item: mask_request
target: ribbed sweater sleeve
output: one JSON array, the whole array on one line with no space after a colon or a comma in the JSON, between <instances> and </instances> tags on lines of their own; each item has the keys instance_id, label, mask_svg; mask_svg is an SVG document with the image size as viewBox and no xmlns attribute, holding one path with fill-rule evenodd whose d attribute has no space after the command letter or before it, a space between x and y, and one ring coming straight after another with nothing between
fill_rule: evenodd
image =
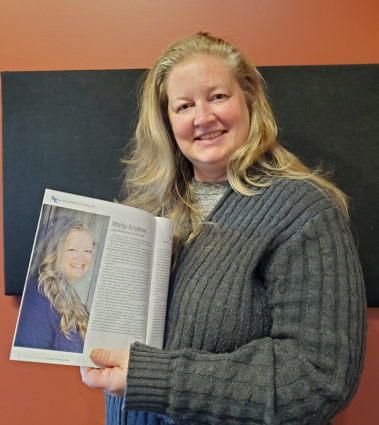
<instances>
[{"instance_id":1,"label":"ribbed sweater sleeve","mask_svg":"<svg viewBox=\"0 0 379 425\"><path fill-rule=\"evenodd\" d=\"M124 409L165 414L179 424L289 424L293 425L314 424L325 424L348 404L357 388L363 365L366 329L366 307L362 274L356 251L347 222L340 210L330 205L328 207L316 208L310 207L306 217L297 228L290 224L275 236L267 247L265 256L256 272L265 287L272 323L267 337L255 339L232 352L213 353L192 348L163 351L136 342L131 349Z\"/></svg>"}]
</instances>

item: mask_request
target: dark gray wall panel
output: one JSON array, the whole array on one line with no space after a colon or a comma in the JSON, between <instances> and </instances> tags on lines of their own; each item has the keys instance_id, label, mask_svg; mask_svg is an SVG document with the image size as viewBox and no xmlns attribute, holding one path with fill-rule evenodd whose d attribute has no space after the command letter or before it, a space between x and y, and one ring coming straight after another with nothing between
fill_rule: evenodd
<instances>
[{"instance_id":1,"label":"dark gray wall panel","mask_svg":"<svg viewBox=\"0 0 379 425\"><path fill-rule=\"evenodd\" d=\"M10 295L22 292L44 189L49 188L107 200L117 198L121 184L119 177L122 169L119 160L123 155L122 151L133 133L136 121L135 89L144 70L110 70L106 71L23 72L2 72L3 119L5 292ZM315 167L321 163L328 170L333 170L333 180L350 198L352 225L362 263L370 306L379 306L379 278L377 244L379 237L378 197L379 191L379 175L378 171L379 153L379 65L265 67L259 68L267 83L269 98L280 128L279 139L290 150L297 154L308 166Z\"/></svg>"},{"instance_id":2,"label":"dark gray wall panel","mask_svg":"<svg viewBox=\"0 0 379 425\"><path fill-rule=\"evenodd\" d=\"M332 181L350 197L350 214L353 233L357 244L365 279L369 307L379 307L379 213L379 65L344 65L335 66L264 67L260 69L268 85L268 92L271 104L279 125L279 140L308 166L315 167L322 164L325 169L333 172Z\"/></svg>"},{"instance_id":3,"label":"dark gray wall panel","mask_svg":"<svg viewBox=\"0 0 379 425\"><path fill-rule=\"evenodd\" d=\"M17 295L22 293L44 190L48 188L111 201L118 197L121 184L120 177L123 166L119 162L126 144L134 133L136 108L135 95L136 84L143 70L108 71L34 72L2 72L3 130L3 178L4 202L5 294Z\"/></svg>"}]
</instances>

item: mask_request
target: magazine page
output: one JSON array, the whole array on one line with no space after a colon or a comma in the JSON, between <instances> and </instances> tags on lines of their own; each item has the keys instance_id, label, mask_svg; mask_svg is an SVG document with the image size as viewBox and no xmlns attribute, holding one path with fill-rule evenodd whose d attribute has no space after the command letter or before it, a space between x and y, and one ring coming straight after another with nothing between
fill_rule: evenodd
<instances>
[{"instance_id":1,"label":"magazine page","mask_svg":"<svg viewBox=\"0 0 379 425\"><path fill-rule=\"evenodd\" d=\"M151 271L151 282L150 287L147 326L146 344L161 349L163 348L163 341L164 335L166 314L168 291L172 255L173 233L173 221L162 218L154 218L155 223L154 242L154 246Z\"/></svg>"},{"instance_id":2,"label":"magazine page","mask_svg":"<svg viewBox=\"0 0 379 425\"><path fill-rule=\"evenodd\" d=\"M86 366L93 366L89 354L92 348L127 349L132 341L145 341L146 313L154 231L154 216L144 211L118 204L46 189L27 276L10 358L16 360Z\"/></svg>"},{"instance_id":3,"label":"magazine page","mask_svg":"<svg viewBox=\"0 0 379 425\"><path fill-rule=\"evenodd\" d=\"M149 227L140 220L137 225L130 226L131 219L122 223L126 227L118 227L118 222L111 220L105 245L105 252L99 273L90 320L83 352L88 355L92 348L104 348L114 350L121 350L128 349L133 342L138 341L146 344L147 313L153 246L154 225L153 227L153 216L149 223Z\"/></svg>"}]
</instances>

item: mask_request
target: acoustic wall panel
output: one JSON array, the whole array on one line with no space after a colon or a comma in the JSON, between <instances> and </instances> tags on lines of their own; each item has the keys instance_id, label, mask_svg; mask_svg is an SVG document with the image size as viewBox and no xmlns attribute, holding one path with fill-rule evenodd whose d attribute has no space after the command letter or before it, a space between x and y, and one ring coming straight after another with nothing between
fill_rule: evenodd
<instances>
[{"instance_id":1,"label":"acoustic wall panel","mask_svg":"<svg viewBox=\"0 0 379 425\"><path fill-rule=\"evenodd\" d=\"M135 90L145 70L110 70L104 71L2 72L3 126L4 243L5 253L5 293L9 295L21 294L25 278L44 189L49 188L107 200L117 198L120 191L123 150L134 133L137 114ZM279 140L290 150L297 154L308 166L315 167L321 163L326 169L333 171L333 180L350 198L352 225L362 263L370 306L379 306L379 272L376 266L379 232L378 202L379 186L379 147L377 139L379 132L379 65L343 65L338 66L263 67L259 69L267 82L268 96L279 125Z\"/></svg>"},{"instance_id":2,"label":"acoustic wall panel","mask_svg":"<svg viewBox=\"0 0 379 425\"><path fill-rule=\"evenodd\" d=\"M44 191L47 188L111 201L119 196L123 166L119 161L124 155L123 150L134 132L136 120L136 106L135 91L137 83L144 71L139 70L109 71L38 72L2 72L3 130L4 245L5 251L5 293L11 295L21 294L24 284Z\"/></svg>"},{"instance_id":3,"label":"acoustic wall panel","mask_svg":"<svg viewBox=\"0 0 379 425\"><path fill-rule=\"evenodd\" d=\"M263 67L261 71L267 83L269 97L279 128L279 140L308 166L315 167L322 164L324 169L332 172L332 180L349 198L349 209L353 234L355 238L365 278L369 307L379 307L379 213L379 65L337 65L331 66Z\"/></svg>"}]
</instances>

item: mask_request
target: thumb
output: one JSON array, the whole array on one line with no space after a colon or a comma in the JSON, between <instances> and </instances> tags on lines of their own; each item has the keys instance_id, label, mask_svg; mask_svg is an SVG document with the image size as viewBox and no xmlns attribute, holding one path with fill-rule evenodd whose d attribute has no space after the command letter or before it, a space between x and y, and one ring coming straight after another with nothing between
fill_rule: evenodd
<instances>
[{"instance_id":1,"label":"thumb","mask_svg":"<svg viewBox=\"0 0 379 425\"><path fill-rule=\"evenodd\" d=\"M93 362L97 365L101 367L112 367L121 366L124 362L126 357L128 358L127 352L123 351L116 351L101 349L93 349L90 353L90 357Z\"/></svg>"}]
</instances>

